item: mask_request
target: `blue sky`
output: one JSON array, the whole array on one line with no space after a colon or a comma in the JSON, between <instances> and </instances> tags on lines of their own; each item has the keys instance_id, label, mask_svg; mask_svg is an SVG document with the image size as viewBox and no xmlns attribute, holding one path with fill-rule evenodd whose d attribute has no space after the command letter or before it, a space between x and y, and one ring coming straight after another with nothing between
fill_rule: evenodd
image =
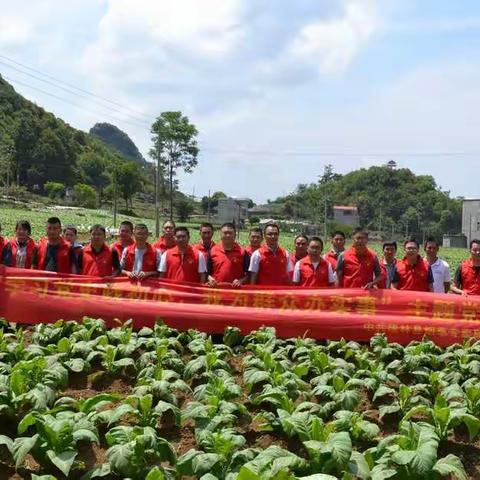
<instances>
[{"instance_id":1,"label":"blue sky","mask_svg":"<svg viewBox=\"0 0 480 480\"><path fill-rule=\"evenodd\" d=\"M340 173L392 160L421 174L432 174L442 188L456 195L480 197L480 189L472 177L480 151L479 139L480 71L480 1L417 0L203 0L34 0L15 2L0 0L0 72L24 95L79 129L88 130L95 122L110 121L128 133L146 156L150 145L149 127L161 110L181 110L198 126L201 152L199 166L193 174L181 176L181 189L198 196L217 190L262 202L293 191L297 184L313 182L329 162ZM115 102L111 103L76 91L76 95L25 74L41 77L41 72ZM27 70L13 60L38 71Z\"/></svg>"}]
</instances>

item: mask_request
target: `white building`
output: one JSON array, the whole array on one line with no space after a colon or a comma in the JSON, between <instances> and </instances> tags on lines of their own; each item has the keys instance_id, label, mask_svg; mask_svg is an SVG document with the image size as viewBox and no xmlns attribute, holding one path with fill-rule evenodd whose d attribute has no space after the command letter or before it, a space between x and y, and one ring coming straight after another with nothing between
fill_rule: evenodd
<instances>
[{"instance_id":1,"label":"white building","mask_svg":"<svg viewBox=\"0 0 480 480\"><path fill-rule=\"evenodd\" d=\"M468 245L472 239L476 239L480 238L480 199L464 199L462 206L462 233L466 236Z\"/></svg>"},{"instance_id":2,"label":"white building","mask_svg":"<svg viewBox=\"0 0 480 480\"><path fill-rule=\"evenodd\" d=\"M233 198L230 197L226 198L222 198L218 199L217 214L217 219L218 223L232 222L238 225L242 223L248 216L248 208L250 203L250 199L246 198Z\"/></svg>"},{"instance_id":3,"label":"white building","mask_svg":"<svg viewBox=\"0 0 480 480\"><path fill-rule=\"evenodd\" d=\"M334 221L341 225L346 225L354 227L358 226L360 221L357 207L353 205L333 205Z\"/></svg>"}]
</instances>

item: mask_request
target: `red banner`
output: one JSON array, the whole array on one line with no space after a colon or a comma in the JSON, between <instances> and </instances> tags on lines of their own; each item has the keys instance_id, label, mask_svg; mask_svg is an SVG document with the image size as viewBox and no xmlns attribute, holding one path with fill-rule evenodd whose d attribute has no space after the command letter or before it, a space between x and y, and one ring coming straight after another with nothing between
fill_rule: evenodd
<instances>
[{"instance_id":1,"label":"red banner","mask_svg":"<svg viewBox=\"0 0 480 480\"><path fill-rule=\"evenodd\" d=\"M176 284L158 280L149 280L139 285L133 284L124 276L107 283L101 278L66 275L62 276L38 271L18 269L5 269L0 286L0 315L12 322L31 324L53 322L59 319L80 320L85 316L105 319L111 326L132 318L135 327L152 326L157 319L161 319L171 326L180 329L196 328L209 333L222 333L226 326L238 326L245 334L264 325L274 326L281 337L307 336L319 339L338 339L367 340L376 332L386 332L390 341L404 343L427 336L441 345L447 345L471 337L480 338L480 297L386 290L273 288L212 289L201 286Z\"/></svg>"}]
</instances>

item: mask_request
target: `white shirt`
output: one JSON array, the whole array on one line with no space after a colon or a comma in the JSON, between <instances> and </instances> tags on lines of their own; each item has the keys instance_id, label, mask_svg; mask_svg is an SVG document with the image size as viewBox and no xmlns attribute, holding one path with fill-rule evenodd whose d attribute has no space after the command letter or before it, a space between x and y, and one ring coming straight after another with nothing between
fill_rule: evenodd
<instances>
[{"instance_id":1,"label":"white shirt","mask_svg":"<svg viewBox=\"0 0 480 480\"><path fill-rule=\"evenodd\" d=\"M252 254L250 259L250 263L248 271L253 273L257 273L259 272L260 260L261 258L259 250L257 248ZM289 273L293 271L293 266L291 261L289 252L285 249L285 253L287 261L286 263L286 267L287 273Z\"/></svg>"},{"instance_id":2,"label":"white shirt","mask_svg":"<svg viewBox=\"0 0 480 480\"><path fill-rule=\"evenodd\" d=\"M207 273L207 267L205 258L202 252L197 251L198 255L198 273L200 274ZM161 256L159 271L163 273L167 271L167 251L165 251Z\"/></svg>"},{"instance_id":3,"label":"white shirt","mask_svg":"<svg viewBox=\"0 0 480 480\"><path fill-rule=\"evenodd\" d=\"M293 282L296 283L300 283L301 279L300 270L300 260L295 263L293 274ZM330 263L327 260L328 266L328 282L331 284L335 283L336 277L332 267ZM315 272L319 264L319 262L312 262Z\"/></svg>"},{"instance_id":4,"label":"white shirt","mask_svg":"<svg viewBox=\"0 0 480 480\"><path fill-rule=\"evenodd\" d=\"M449 264L443 260L442 261L439 257L434 263L430 265L434 279L433 290L436 293L445 293L445 289L444 284L451 282L451 276Z\"/></svg>"},{"instance_id":5,"label":"white shirt","mask_svg":"<svg viewBox=\"0 0 480 480\"><path fill-rule=\"evenodd\" d=\"M140 249L135 247L135 253L133 269L133 273L138 273L142 271L143 258L146 248ZM161 259L161 252L155 249L156 255L156 259L157 271L160 271ZM125 261L127 250L128 249L124 248L122 254L120 262L121 269L123 270L125 266Z\"/></svg>"}]
</instances>

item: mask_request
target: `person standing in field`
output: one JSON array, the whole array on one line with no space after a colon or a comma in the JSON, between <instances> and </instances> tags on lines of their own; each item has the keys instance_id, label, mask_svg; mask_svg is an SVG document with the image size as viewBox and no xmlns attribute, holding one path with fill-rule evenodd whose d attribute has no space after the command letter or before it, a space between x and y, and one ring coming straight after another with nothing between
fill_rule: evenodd
<instances>
[{"instance_id":1,"label":"person standing in field","mask_svg":"<svg viewBox=\"0 0 480 480\"><path fill-rule=\"evenodd\" d=\"M432 237L428 237L424 244L424 248L426 255L425 259L431 267L434 281L433 286L433 291L436 293L446 293L450 290L451 278L450 267L448 263L438 257L439 245L436 239Z\"/></svg>"},{"instance_id":2,"label":"person standing in field","mask_svg":"<svg viewBox=\"0 0 480 480\"><path fill-rule=\"evenodd\" d=\"M228 284L237 289L248 281L249 256L241 246L235 241L236 235L236 229L233 223L224 223L220 229L221 242L216 244L211 250L207 266L208 274L208 285L211 287L216 287L220 284Z\"/></svg>"},{"instance_id":3,"label":"person standing in field","mask_svg":"<svg viewBox=\"0 0 480 480\"><path fill-rule=\"evenodd\" d=\"M112 247L117 253L119 258L121 258L124 249L134 244L133 233L133 225L129 220L121 222L119 229L119 240L113 243Z\"/></svg>"},{"instance_id":4,"label":"person standing in field","mask_svg":"<svg viewBox=\"0 0 480 480\"><path fill-rule=\"evenodd\" d=\"M380 281L377 286L381 289L390 289L392 279L394 274L397 261L396 255L397 251L397 242L395 241L384 242L382 247L383 257L380 261L380 265L382 276Z\"/></svg>"},{"instance_id":5,"label":"person standing in field","mask_svg":"<svg viewBox=\"0 0 480 480\"><path fill-rule=\"evenodd\" d=\"M368 232L361 227L357 227L353 233L353 242L351 247L340 254L338 258L336 273L337 277L336 282L338 287L345 288L360 288L369 289L374 287L381 281L381 271L377 255L367 248L368 240Z\"/></svg>"},{"instance_id":6,"label":"person standing in field","mask_svg":"<svg viewBox=\"0 0 480 480\"><path fill-rule=\"evenodd\" d=\"M270 286L281 285L290 285L289 274L294 270L290 260L290 256L287 250L279 246L279 238L280 232L278 224L268 224L264 229L265 244L253 253L250 260L249 271L251 284Z\"/></svg>"},{"instance_id":7,"label":"person standing in field","mask_svg":"<svg viewBox=\"0 0 480 480\"><path fill-rule=\"evenodd\" d=\"M62 229L60 219L56 217L51 217L47 220L46 229L46 236L41 239L38 243L37 248L34 252L32 259L32 268L40 270L61 273L77 273L76 256L71 246L61 235Z\"/></svg>"},{"instance_id":8,"label":"person standing in field","mask_svg":"<svg viewBox=\"0 0 480 480\"><path fill-rule=\"evenodd\" d=\"M174 233L176 226L174 220L166 220L163 224L162 228L163 234L153 245L154 248L158 250L162 253L171 248L175 247L176 243L175 238L175 233Z\"/></svg>"},{"instance_id":9,"label":"person standing in field","mask_svg":"<svg viewBox=\"0 0 480 480\"><path fill-rule=\"evenodd\" d=\"M422 258L419 254L420 246L416 239L411 239L406 241L404 245L405 251L405 257L397 262L391 284L392 289L412 291L432 292L434 280L431 268L427 261Z\"/></svg>"},{"instance_id":10,"label":"person standing in field","mask_svg":"<svg viewBox=\"0 0 480 480\"><path fill-rule=\"evenodd\" d=\"M190 234L188 228L184 227L175 227L175 234L176 246L165 251L162 255L159 269L160 277L177 282L205 283L207 278L207 267L205 258L203 254L189 245Z\"/></svg>"},{"instance_id":11,"label":"person standing in field","mask_svg":"<svg viewBox=\"0 0 480 480\"><path fill-rule=\"evenodd\" d=\"M30 238L31 232L31 224L26 220L20 220L16 222L15 233L15 237L8 241L3 249L1 256L1 263L9 267L31 269L33 257L37 247L34 240Z\"/></svg>"},{"instance_id":12,"label":"person standing in field","mask_svg":"<svg viewBox=\"0 0 480 480\"><path fill-rule=\"evenodd\" d=\"M3 252L4 246L5 248L6 241L4 237L0 235L0 259L1 257ZM1 224L0 226L0 233L1 231Z\"/></svg>"},{"instance_id":13,"label":"person standing in field","mask_svg":"<svg viewBox=\"0 0 480 480\"><path fill-rule=\"evenodd\" d=\"M69 225L64 228L63 232L63 236L66 241L70 244L75 254L75 256L78 260L79 253L83 250L83 246L78 240L78 232L76 227L72 225Z\"/></svg>"},{"instance_id":14,"label":"person standing in field","mask_svg":"<svg viewBox=\"0 0 480 480\"><path fill-rule=\"evenodd\" d=\"M332 266L329 262L322 258L323 242L321 238L315 236L310 238L307 251L307 255L295 263L293 274L293 284L302 287L308 287L325 288L332 287L335 283L335 277Z\"/></svg>"},{"instance_id":15,"label":"person standing in field","mask_svg":"<svg viewBox=\"0 0 480 480\"><path fill-rule=\"evenodd\" d=\"M161 253L155 249L151 244L147 242L149 235L148 227L144 223L139 223L134 226L133 234L135 243L125 248L123 251L120 263L121 273L133 280L143 280L158 275L160 264Z\"/></svg>"},{"instance_id":16,"label":"person standing in field","mask_svg":"<svg viewBox=\"0 0 480 480\"><path fill-rule=\"evenodd\" d=\"M249 236L249 244L245 249L245 250L249 256L251 256L253 252L262 246L263 238L263 232L261 228L257 227L250 229Z\"/></svg>"},{"instance_id":17,"label":"person standing in field","mask_svg":"<svg viewBox=\"0 0 480 480\"><path fill-rule=\"evenodd\" d=\"M79 271L82 275L95 276L110 278L120 274L120 260L117 251L106 244L106 230L104 226L97 224L90 227L90 243L84 247L78 258L78 265Z\"/></svg>"},{"instance_id":18,"label":"person standing in field","mask_svg":"<svg viewBox=\"0 0 480 480\"><path fill-rule=\"evenodd\" d=\"M301 234L295 237L294 242L294 251L291 255L291 261L294 266L298 261L307 256L308 252L308 247L309 243L308 239L305 235Z\"/></svg>"},{"instance_id":19,"label":"person standing in field","mask_svg":"<svg viewBox=\"0 0 480 480\"><path fill-rule=\"evenodd\" d=\"M331 263L334 271L336 270L339 255L344 252L346 239L344 232L338 230L333 233L331 239L331 243L332 247L330 251L325 254L324 259Z\"/></svg>"},{"instance_id":20,"label":"person standing in field","mask_svg":"<svg viewBox=\"0 0 480 480\"><path fill-rule=\"evenodd\" d=\"M199 228L200 238L199 242L192 247L197 251L203 254L207 262L211 250L215 243L213 240L214 228L212 224L207 222L201 224Z\"/></svg>"},{"instance_id":21,"label":"person standing in field","mask_svg":"<svg viewBox=\"0 0 480 480\"><path fill-rule=\"evenodd\" d=\"M480 239L473 239L470 243L470 258L462 262L457 269L454 279L454 282L451 291L456 294L466 295L480 295Z\"/></svg>"}]
</instances>

